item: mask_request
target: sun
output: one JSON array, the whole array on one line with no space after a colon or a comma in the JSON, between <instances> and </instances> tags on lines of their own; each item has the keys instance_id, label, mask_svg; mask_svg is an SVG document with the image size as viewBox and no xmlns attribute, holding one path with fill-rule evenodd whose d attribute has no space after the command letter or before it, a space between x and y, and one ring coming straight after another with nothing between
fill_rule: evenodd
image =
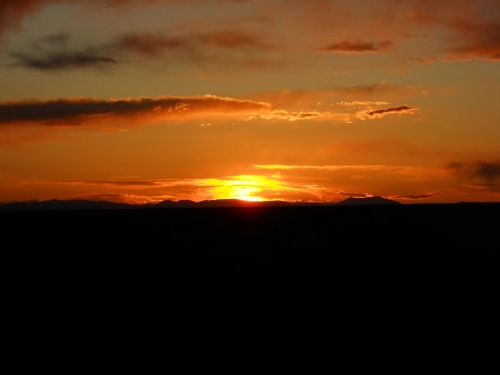
<instances>
[{"instance_id":1,"label":"sun","mask_svg":"<svg viewBox=\"0 0 500 375\"><path fill-rule=\"evenodd\" d=\"M263 201L264 199L260 197L250 195L253 193L258 193L262 190L254 187L236 187L232 189L231 195L229 199L236 199L248 201Z\"/></svg>"},{"instance_id":2,"label":"sun","mask_svg":"<svg viewBox=\"0 0 500 375\"><path fill-rule=\"evenodd\" d=\"M267 181L259 176L236 176L233 178L225 180L214 179L206 180L205 183L210 186L210 192L214 199L234 199L257 202L267 200L263 197L259 196L267 187Z\"/></svg>"},{"instance_id":3,"label":"sun","mask_svg":"<svg viewBox=\"0 0 500 375\"><path fill-rule=\"evenodd\" d=\"M239 185L235 185L232 180L231 183L226 185L216 187L211 189L212 194L213 194L215 199L235 199L249 201L262 201L265 199L257 195L262 189L252 186L245 186L245 184Z\"/></svg>"}]
</instances>

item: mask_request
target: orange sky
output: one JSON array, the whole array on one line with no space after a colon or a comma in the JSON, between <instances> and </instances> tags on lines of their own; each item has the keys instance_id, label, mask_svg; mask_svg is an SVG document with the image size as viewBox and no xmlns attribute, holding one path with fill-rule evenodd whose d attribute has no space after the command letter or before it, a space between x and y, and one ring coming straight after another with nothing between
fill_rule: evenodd
<instances>
[{"instance_id":1,"label":"orange sky","mask_svg":"<svg viewBox=\"0 0 500 375\"><path fill-rule=\"evenodd\" d=\"M498 95L500 87L500 2L496 0L307 0L5 0L0 3L0 202L79 198L136 203L157 202L163 200L236 198L240 199L335 202L351 197L381 196L405 203L477 201L500 201L500 109Z\"/></svg>"}]
</instances>

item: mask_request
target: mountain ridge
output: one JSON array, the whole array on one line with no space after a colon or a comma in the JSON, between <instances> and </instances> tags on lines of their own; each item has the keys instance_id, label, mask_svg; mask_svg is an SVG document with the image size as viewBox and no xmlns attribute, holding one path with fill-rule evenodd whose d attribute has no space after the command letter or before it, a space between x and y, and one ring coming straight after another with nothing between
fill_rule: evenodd
<instances>
[{"instance_id":1,"label":"mountain ridge","mask_svg":"<svg viewBox=\"0 0 500 375\"><path fill-rule=\"evenodd\" d=\"M188 200L182 200L176 201L170 200L166 200L156 203L136 204L122 203L106 201L96 201L80 199L66 200L60 200L54 199L42 201L33 200L8 202L0 204L0 211L22 211L87 210L132 209L173 208L201 208L234 207L271 207L326 206L379 205L401 205L402 203L378 196L365 198L348 198L339 202L307 202L299 201L295 202L279 201L261 201L257 202L234 199L204 200L199 202Z\"/></svg>"}]
</instances>

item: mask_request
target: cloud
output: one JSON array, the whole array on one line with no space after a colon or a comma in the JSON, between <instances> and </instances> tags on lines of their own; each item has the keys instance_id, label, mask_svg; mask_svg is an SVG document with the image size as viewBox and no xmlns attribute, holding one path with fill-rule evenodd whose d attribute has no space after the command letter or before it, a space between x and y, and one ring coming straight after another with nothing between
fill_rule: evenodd
<instances>
[{"instance_id":1,"label":"cloud","mask_svg":"<svg viewBox=\"0 0 500 375\"><path fill-rule=\"evenodd\" d=\"M423 88L419 87L415 87L403 86L386 82L371 84L352 84L330 87L321 88L315 91L297 90L284 90L256 93L250 97L271 103L275 107L294 106L286 109L297 109L297 104L308 105L311 110L320 102L330 106L339 105L342 107L355 107L356 104L363 105L370 103L373 105L386 105L390 102L380 99L389 99L387 100L406 98L422 92ZM371 101L366 101L361 99L373 98L377 100ZM353 100L351 103L347 99Z\"/></svg>"},{"instance_id":2,"label":"cloud","mask_svg":"<svg viewBox=\"0 0 500 375\"><path fill-rule=\"evenodd\" d=\"M312 174L316 175L320 172L326 173L339 174L345 176L356 176L356 178L362 176L369 177L385 175L394 177L398 176L407 181L413 181L432 180L449 176L449 170L440 166L426 166L404 165L400 166L394 165L375 164L355 165L286 165L278 164L258 165L252 165L256 169L284 171L297 171L298 174Z\"/></svg>"},{"instance_id":3,"label":"cloud","mask_svg":"<svg viewBox=\"0 0 500 375\"><path fill-rule=\"evenodd\" d=\"M459 176L479 185L486 185L492 187L500 185L500 160L492 161L482 161L467 162L455 162L449 163L447 167L455 172Z\"/></svg>"},{"instance_id":4,"label":"cloud","mask_svg":"<svg viewBox=\"0 0 500 375\"><path fill-rule=\"evenodd\" d=\"M0 125L25 124L34 123L44 125L54 125L63 126L86 125L102 122L111 122L118 119L125 119L130 122L138 118L142 120L149 119L160 119L173 116L182 117L202 113L214 113L233 114L266 112L271 110L271 106L267 103L208 95L203 96L183 97L169 97L111 100L100 100L89 98L57 99L42 101L33 100L13 101L0 104Z\"/></svg>"},{"instance_id":5,"label":"cloud","mask_svg":"<svg viewBox=\"0 0 500 375\"><path fill-rule=\"evenodd\" d=\"M95 200L107 200L128 203L132 201L153 202L171 198L177 199L190 199L196 201L208 199L239 199L260 201L261 200L272 200L276 199L294 201L299 199L320 200L324 192L318 186L298 185L293 185L282 180L280 176L244 175L228 176L221 178L181 179L177 180L173 179L142 180L136 179L98 180L57 180L41 182L44 184L64 184L99 187L103 190L116 187L141 189L142 194L136 195L109 193L94 193L68 197L68 199L91 197ZM150 196L146 195L147 191L153 191L156 193Z\"/></svg>"},{"instance_id":6,"label":"cloud","mask_svg":"<svg viewBox=\"0 0 500 375\"><path fill-rule=\"evenodd\" d=\"M222 30L210 32L193 34L180 35L169 37L152 34L129 34L122 37L116 42L116 47L120 49L135 52L144 55L156 55L160 54L166 50L183 48L183 49L207 47L207 46L225 49L256 49L263 50L272 48L271 44L263 41L261 37L255 34L238 30Z\"/></svg>"},{"instance_id":7,"label":"cloud","mask_svg":"<svg viewBox=\"0 0 500 375\"><path fill-rule=\"evenodd\" d=\"M109 186L120 187L149 187L168 186L168 182L171 180L133 180L128 179L124 180L55 180L52 182L59 183L79 185L87 185L104 186L111 187Z\"/></svg>"},{"instance_id":8,"label":"cloud","mask_svg":"<svg viewBox=\"0 0 500 375\"><path fill-rule=\"evenodd\" d=\"M409 60L417 62L422 64L425 63L432 63L436 61L436 59L435 57L423 58L416 58L410 57Z\"/></svg>"},{"instance_id":9,"label":"cloud","mask_svg":"<svg viewBox=\"0 0 500 375\"><path fill-rule=\"evenodd\" d=\"M411 107L405 105L403 106L395 107L391 107L386 109L374 110L361 111L356 114L357 117L363 120L367 118L371 119L384 117L390 114L413 114L414 112L419 110L419 108Z\"/></svg>"},{"instance_id":10,"label":"cloud","mask_svg":"<svg viewBox=\"0 0 500 375\"><path fill-rule=\"evenodd\" d=\"M331 172L345 170L368 171L382 171L393 172L403 174L411 174L419 171L426 170L426 168L411 166L400 166L378 165L291 165L272 164L268 165L253 165L253 167L259 169L282 170L317 170Z\"/></svg>"},{"instance_id":11,"label":"cloud","mask_svg":"<svg viewBox=\"0 0 500 375\"><path fill-rule=\"evenodd\" d=\"M268 113L259 114L259 115L250 116L246 119L247 121L256 119L273 120L297 121L306 120L323 119L321 120L330 119L337 119L345 117L345 114L338 114L330 112L305 111L295 112L291 112L284 110L275 110Z\"/></svg>"},{"instance_id":12,"label":"cloud","mask_svg":"<svg viewBox=\"0 0 500 375\"><path fill-rule=\"evenodd\" d=\"M255 51L264 51L275 48L261 36L256 34L239 30L217 30L203 33L181 34L169 36L151 33L129 33L118 37L111 41L82 47L78 45L70 33L61 33L42 37L32 42L29 49L25 51L10 51L9 55L13 60L10 65L44 71L53 71L92 67L99 68L133 62L141 62L143 58L154 59L164 58L164 62L185 61L207 64L212 63L228 63L237 62L244 65L263 66L273 64L268 61L255 55Z\"/></svg>"},{"instance_id":13,"label":"cloud","mask_svg":"<svg viewBox=\"0 0 500 375\"><path fill-rule=\"evenodd\" d=\"M19 28L21 22L25 15L36 11L43 6L52 2L51 0L2 0L0 3L0 37L6 32L13 29Z\"/></svg>"},{"instance_id":14,"label":"cloud","mask_svg":"<svg viewBox=\"0 0 500 375\"><path fill-rule=\"evenodd\" d=\"M485 25L469 25L471 31L469 32L468 41L450 49L450 52L455 56L463 58L470 58L493 61L500 61L500 23L490 23Z\"/></svg>"},{"instance_id":15,"label":"cloud","mask_svg":"<svg viewBox=\"0 0 500 375\"><path fill-rule=\"evenodd\" d=\"M187 2L190 0L107 0L103 1L99 0L0 0L0 39L7 31L19 29L22 21L28 14L32 14L38 11L47 5L61 3L69 3L78 4L85 3L90 5L95 9L101 6L121 7L126 4L134 5L135 4L142 6L160 2L169 3L176 3ZM249 1L251 0L217 0L221 2L235 3ZM191 2L196 2L196 0L191 0Z\"/></svg>"},{"instance_id":16,"label":"cloud","mask_svg":"<svg viewBox=\"0 0 500 375\"><path fill-rule=\"evenodd\" d=\"M437 2L418 0L413 0L409 3L412 5L413 11L406 14L406 19L410 25L424 26L428 28L432 26L442 28L448 32L443 52L453 56L439 59L445 61L466 61L472 59L477 59L493 61L500 61L500 23L497 18L500 11L500 2L493 0L470 1L466 0L449 0ZM421 62L430 62L427 58Z\"/></svg>"},{"instance_id":17,"label":"cloud","mask_svg":"<svg viewBox=\"0 0 500 375\"><path fill-rule=\"evenodd\" d=\"M320 166L308 165L289 165L272 164L268 165L253 165L254 168L262 169L281 170L304 169L308 169L330 171L335 171L344 169L380 170L387 168L387 166L381 165L324 165Z\"/></svg>"},{"instance_id":18,"label":"cloud","mask_svg":"<svg viewBox=\"0 0 500 375\"><path fill-rule=\"evenodd\" d=\"M392 42L388 40L377 42L366 42L360 39L356 39L352 41L346 40L336 43L331 44L324 47L316 48L311 48L316 50L328 52L334 52L352 54L379 53L382 50L390 49L392 46Z\"/></svg>"},{"instance_id":19,"label":"cloud","mask_svg":"<svg viewBox=\"0 0 500 375\"><path fill-rule=\"evenodd\" d=\"M427 153L421 149L423 148L405 139L394 137L389 137L360 141L346 141L348 140L337 141L332 144L335 149L344 154L351 155L363 155L366 157L380 156L381 155L389 156L398 160L409 157L413 158L417 157L418 158Z\"/></svg>"},{"instance_id":20,"label":"cloud","mask_svg":"<svg viewBox=\"0 0 500 375\"><path fill-rule=\"evenodd\" d=\"M424 194L404 195L400 195L388 197L391 199L404 200L422 200L434 197L444 195L440 193L433 193L431 194Z\"/></svg>"},{"instance_id":21,"label":"cloud","mask_svg":"<svg viewBox=\"0 0 500 375\"><path fill-rule=\"evenodd\" d=\"M119 63L119 61L111 57L100 55L91 50L80 52L54 52L44 53L43 56L36 56L18 52L13 52L9 55L14 58L15 62L10 65L13 66L17 66L29 68L42 71L46 71L63 70L76 68L97 67L103 67L107 65L114 65Z\"/></svg>"},{"instance_id":22,"label":"cloud","mask_svg":"<svg viewBox=\"0 0 500 375\"><path fill-rule=\"evenodd\" d=\"M378 106L383 105L388 105L391 103L385 102L381 102L363 101L359 101L347 102L343 101L343 102L338 103L338 105L343 106L351 107L360 106L370 106L374 105Z\"/></svg>"}]
</instances>

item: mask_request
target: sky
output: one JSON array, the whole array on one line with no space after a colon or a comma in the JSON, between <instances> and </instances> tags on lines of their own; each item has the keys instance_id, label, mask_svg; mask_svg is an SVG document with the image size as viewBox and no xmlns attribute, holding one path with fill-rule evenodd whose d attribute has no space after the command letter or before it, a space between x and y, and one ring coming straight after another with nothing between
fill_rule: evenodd
<instances>
[{"instance_id":1,"label":"sky","mask_svg":"<svg viewBox=\"0 0 500 375\"><path fill-rule=\"evenodd\" d=\"M0 202L59 199L85 199L140 204L171 200L231 199L336 202L352 197L381 196L404 203L500 202L500 0L41 0L1 0L0 5Z\"/></svg>"}]
</instances>

